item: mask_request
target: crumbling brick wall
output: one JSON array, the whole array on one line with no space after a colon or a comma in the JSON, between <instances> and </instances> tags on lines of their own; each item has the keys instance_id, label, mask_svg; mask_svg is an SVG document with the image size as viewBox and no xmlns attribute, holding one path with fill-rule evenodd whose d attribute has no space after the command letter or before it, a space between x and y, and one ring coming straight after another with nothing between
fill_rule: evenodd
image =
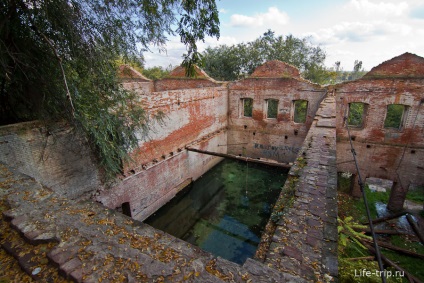
<instances>
[{"instance_id":1,"label":"crumbling brick wall","mask_svg":"<svg viewBox=\"0 0 424 283\"><path fill-rule=\"evenodd\" d=\"M151 129L148 134L131 154L131 161L124 165L124 179L117 186L99 193L95 198L110 208L120 207L123 203L129 203L132 217L139 220L143 220L169 200L185 185L191 180L195 180L215 165L222 159L188 151L184 147L191 146L205 150L226 153L226 147L221 145L227 145L227 118L228 96L226 87L210 78L198 68L196 78L187 78L183 68L178 67L165 79L153 82L139 81L127 81L126 85L137 92L139 104L152 116L162 112L164 117L162 122L152 119L149 125ZM145 91L151 87L152 92Z\"/></svg>"},{"instance_id":2,"label":"crumbling brick wall","mask_svg":"<svg viewBox=\"0 0 424 283\"><path fill-rule=\"evenodd\" d=\"M411 183L419 185L424 185L424 137L423 133L424 129L424 58L412 54L406 53L383 63L373 69L361 79L351 82L346 82L330 88L337 94L337 157L338 171L356 173L347 133L344 117L349 115L349 103L358 102L365 103L363 126L350 127L354 147L363 179L370 177L375 177L392 180L395 184L389 205L393 210L401 209L408 188ZM384 126L388 111L388 105L404 105L405 110L399 128L393 128ZM358 196L360 195L359 187L355 181L353 193Z\"/></svg>"},{"instance_id":3,"label":"crumbling brick wall","mask_svg":"<svg viewBox=\"0 0 424 283\"><path fill-rule=\"evenodd\" d=\"M253 74L246 79L229 84L229 112L228 121L229 125L228 140L228 152L232 154L252 157L269 159L285 163L293 162L297 155L311 125L319 104L326 92L325 88L302 79L298 71L295 67L279 61L270 61L257 68ZM304 122L297 123L294 121L295 109L294 101L303 100L308 102L306 118ZM246 98L253 99L253 110L252 117L244 117L243 100ZM269 100L278 101L277 116L273 118L268 118L268 112L267 104Z\"/></svg>"},{"instance_id":4,"label":"crumbling brick wall","mask_svg":"<svg viewBox=\"0 0 424 283\"><path fill-rule=\"evenodd\" d=\"M205 150L289 163L294 161L313 121L319 105L326 93L330 92L336 95L337 113L337 163L338 171L355 173L355 168L352 159L344 118L350 102L365 102L364 126L351 129L359 164L364 177L377 177L392 180L396 183L391 203L394 209L399 207L410 183L423 184L424 158L423 136L424 118L423 112L424 58L406 53L376 67L362 79L327 87L322 87L302 79L297 68L274 60L259 67L249 78L231 83L216 82L198 68L195 78L187 78L182 67L177 68L165 79L152 82L133 69L122 70L123 86L138 93L138 102L152 115L160 112L164 113L164 124L152 121L150 133L131 154L132 161L125 164L124 175L114 188L97 192L96 199L112 209L127 202L131 205L133 216L142 219L174 195L182 185L197 178L220 160L217 158L184 150L189 145ZM87 193L100 185L96 166L91 161L86 147L76 155L65 146L80 146L80 140L69 142L70 133L64 128L51 135L26 127L24 132L13 133L3 130L0 141L1 160L8 164L15 162L22 171L36 178L47 180L46 184L53 187L72 198ZM383 127L387 109L390 104L404 105L405 111L401 126L397 129ZM308 101L305 121L294 122L295 101ZM245 117L243 99L252 99L251 117ZM277 108L275 117L269 117L268 104L270 100L276 101ZM40 156L49 156L48 160L41 161ZM79 189L66 190L68 185ZM359 194L356 187L353 194Z\"/></svg>"}]
</instances>

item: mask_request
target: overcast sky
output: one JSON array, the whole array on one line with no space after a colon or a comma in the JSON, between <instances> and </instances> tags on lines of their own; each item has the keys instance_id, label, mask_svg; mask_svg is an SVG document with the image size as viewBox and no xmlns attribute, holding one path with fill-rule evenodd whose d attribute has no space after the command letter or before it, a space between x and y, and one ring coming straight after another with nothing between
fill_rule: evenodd
<instances>
[{"instance_id":1,"label":"overcast sky","mask_svg":"<svg viewBox=\"0 0 424 283\"><path fill-rule=\"evenodd\" d=\"M327 53L326 66L332 67L336 61L340 61L344 70L352 70L355 60L362 60L364 69L369 70L373 67L383 62L406 52L410 52L424 57L424 1L420 0L255 0L216 0L219 11L221 36L219 40L207 38L205 42L198 43L201 51L208 46L215 46L223 44L229 45L251 41L257 38L269 29L275 31L276 35L286 35L291 34L297 37L302 37L310 36L313 44L320 45ZM144 53L147 67L158 66L179 65L182 60L181 56L185 51L185 47L179 43L179 39L170 37L167 46L167 54L161 54L152 48L153 53Z\"/></svg>"}]
</instances>

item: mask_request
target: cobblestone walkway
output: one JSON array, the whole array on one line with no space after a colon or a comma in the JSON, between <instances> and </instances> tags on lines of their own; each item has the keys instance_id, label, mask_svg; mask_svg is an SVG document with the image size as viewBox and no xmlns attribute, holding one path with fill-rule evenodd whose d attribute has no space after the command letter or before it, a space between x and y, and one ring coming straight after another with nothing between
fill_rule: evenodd
<instances>
[{"instance_id":1,"label":"cobblestone walkway","mask_svg":"<svg viewBox=\"0 0 424 283\"><path fill-rule=\"evenodd\" d=\"M335 97L330 94L322 102L295 164L290 170L289 175L293 182L286 182L285 186L295 185L295 194L292 206L284 211L284 214L278 222L265 261L267 265L280 271L295 274L310 280L325 282L335 279L338 273L337 254L337 179L336 158Z\"/></svg>"}]
</instances>

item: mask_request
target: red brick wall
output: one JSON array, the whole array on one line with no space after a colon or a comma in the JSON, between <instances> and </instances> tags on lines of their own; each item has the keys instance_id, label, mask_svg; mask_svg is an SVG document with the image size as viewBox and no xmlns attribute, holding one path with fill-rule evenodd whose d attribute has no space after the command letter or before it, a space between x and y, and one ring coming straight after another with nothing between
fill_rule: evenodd
<instances>
[{"instance_id":1,"label":"red brick wall","mask_svg":"<svg viewBox=\"0 0 424 283\"><path fill-rule=\"evenodd\" d=\"M143 82L125 82L139 94L138 100L143 107L151 115L162 112L164 116L163 122L151 121L148 135L131 154L132 161L124 165L124 179L114 187L99 194L96 198L109 208L115 208L121 206L125 202L129 202L133 218L143 220L172 198L180 189L178 185L189 179L195 180L222 159L187 151L185 147L190 146L216 152L226 153L226 147L217 145L225 145L227 141L227 124L228 94L226 88L205 77L201 79L192 79L181 77L176 77L157 81L149 86L156 91L148 92L149 85ZM183 75L178 72L174 75Z\"/></svg>"},{"instance_id":2,"label":"red brick wall","mask_svg":"<svg viewBox=\"0 0 424 283\"><path fill-rule=\"evenodd\" d=\"M368 104L365 120L364 128L351 128L351 135L356 139L353 143L356 153L362 177L377 177L392 180L401 184L402 188L408 188L410 183L424 185L424 107L423 103L424 95L424 76L423 67L424 59L417 56L411 58L411 54L404 54L378 66L362 79L352 82L344 83L334 86L337 97L337 157L338 171L356 173L348 139L348 135L343 118L347 114L348 102L363 102ZM401 104L406 105L407 109L401 129L383 128L388 104ZM416 73L410 71L415 69Z\"/></svg>"},{"instance_id":3,"label":"red brick wall","mask_svg":"<svg viewBox=\"0 0 424 283\"><path fill-rule=\"evenodd\" d=\"M294 161L310 127L320 102L327 91L319 86L298 78L287 78L277 77L275 78L263 77L261 78L250 78L229 84L229 113L228 152L233 154L247 156L255 158L265 158L287 163ZM305 123L295 123L293 120L293 113L294 109L293 104L294 100L308 100L308 111ZM277 119L266 119L266 99L274 99L278 100L278 110ZM253 98L253 117L250 118L242 116L242 98ZM276 75L272 73L268 75Z\"/></svg>"}]
</instances>

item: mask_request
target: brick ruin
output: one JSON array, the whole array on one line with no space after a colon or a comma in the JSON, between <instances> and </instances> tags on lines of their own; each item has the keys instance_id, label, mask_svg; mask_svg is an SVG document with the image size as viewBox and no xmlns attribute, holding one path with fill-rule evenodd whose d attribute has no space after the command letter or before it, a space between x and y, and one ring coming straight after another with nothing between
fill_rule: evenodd
<instances>
[{"instance_id":1,"label":"brick ruin","mask_svg":"<svg viewBox=\"0 0 424 283\"><path fill-rule=\"evenodd\" d=\"M407 53L385 62L374 68L361 79L356 81L343 83L333 87L331 91L335 91L337 103L337 161L338 171L355 173L351 156L346 129L343 119L347 112L349 103L364 103L364 110L362 124L351 128L355 148L360 168L364 177L376 177L393 181L394 185L388 207L393 210L398 210L402 209L406 194L410 185L422 185L424 181L424 134L424 86L424 58L412 54ZM385 127L385 121L390 105L403 105L403 112L401 121L398 127ZM358 196L359 192L358 184L354 182L353 194Z\"/></svg>"},{"instance_id":2,"label":"brick ruin","mask_svg":"<svg viewBox=\"0 0 424 283\"><path fill-rule=\"evenodd\" d=\"M302 79L297 69L281 62L271 61L257 68L250 77L236 82L216 82L199 69L196 80L184 78L184 72L180 67L173 71L167 79L152 82L139 76L133 80L127 78L126 87L137 91L140 95L140 101L148 110L164 112L167 117L163 126L146 141L133 154L135 164L126 167L127 177L112 193L102 192L97 199L109 207L116 207L125 202L131 203L133 217L143 220L147 215L139 212L165 194L161 187L160 182L172 182L175 186L189 179L194 180L216 163L216 158L191 152L181 151L184 147L191 146L204 150L263 159L269 159L284 163L294 162L307 135L321 102L330 94L336 97L337 172L352 172L357 179L344 119L348 114L349 103L364 103L363 122L360 126L350 126L360 168L364 177L376 177L394 181L393 195L389 206L394 210L401 209L409 184L420 185L424 184L423 171L423 128L424 118L422 113L424 68L422 57L406 53L374 68L360 80L323 87ZM404 106L401 124L396 128L383 126L388 108L391 104ZM297 101L306 101L307 113L304 121L295 122ZM268 117L268 103L276 101L278 110L275 116ZM253 102L250 117L245 116L243 104L246 99ZM153 193L151 187L156 187L158 197L154 200L143 200ZM353 195L360 196L357 181L353 181ZM155 170L164 174L156 180L148 170ZM168 183L162 186L169 189L173 185Z\"/></svg>"},{"instance_id":3,"label":"brick ruin","mask_svg":"<svg viewBox=\"0 0 424 283\"><path fill-rule=\"evenodd\" d=\"M297 69L283 62L271 61L257 68L249 78L233 82L217 82L198 68L196 78L186 78L182 68L178 67L164 80L150 81L133 69L121 67L123 86L138 93L138 102L152 115L159 112L166 114L163 123L152 121L150 135L131 153L132 161L125 165L123 177L116 181L112 188L103 188L100 182L99 173L82 140L68 141L71 134L65 125L60 125L52 132L48 132L36 122L0 127L0 161L18 171L34 178L60 195L76 202L89 197L111 209L122 208L124 213L142 222L189 183L195 180L219 162L222 158L187 150L189 148L293 165L289 174L299 178L294 205L278 223L270 244L264 266L259 267L257 261L248 260L243 267L254 277L291 273L309 281L317 274L337 276L337 208L336 198L337 172L351 172L353 181L352 195L360 196L354 165L344 117L349 115L349 108L353 103L362 104L361 122L350 126L352 138L363 177L376 177L393 181L389 209L401 210L409 185L424 185L424 111L424 58L407 52L375 67L361 79L328 86L321 86L302 79ZM391 105L402 108L402 116L398 125L385 126L387 113L392 110ZM299 166L298 157L306 158L308 166ZM8 213L9 218L19 214Z\"/></svg>"}]
</instances>

